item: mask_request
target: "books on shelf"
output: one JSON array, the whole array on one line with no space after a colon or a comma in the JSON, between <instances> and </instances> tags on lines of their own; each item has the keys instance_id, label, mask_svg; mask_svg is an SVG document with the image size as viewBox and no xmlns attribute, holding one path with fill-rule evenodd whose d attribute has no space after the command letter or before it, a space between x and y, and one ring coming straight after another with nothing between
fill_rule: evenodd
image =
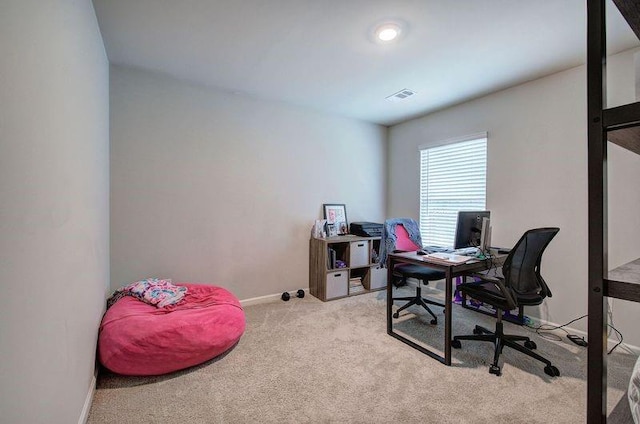
<instances>
[{"instance_id":1,"label":"books on shelf","mask_svg":"<svg viewBox=\"0 0 640 424\"><path fill-rule=\"evenodd\" d=\"M328 258L327 256L328 261L327 265L328 269L332 269L336 268L336 253L335 249L329 247L328 250Z\"/></svg>"},{"instance_id":2,"label":"books on shelf","mask_svg":"<svg viewBox=\"0 0 640 424\"><path fill-rule=\"evenodd\" d=\"M362 279L359 277L353 277L349 279L349 293L357 293L365 291L365 289L362 283Z\"/></svg>"},{"instance_id":3,"label":"books on shelf","mask_svg":"<svg viewBox=\"0 0 640 424\"><path fill-rule=\"evenodd\" d=\"M329 247L328 249L327 260L327 267L329 270L345 268L347 267L347 263L344 261L340 259L338 259L337 251L334 249Z\"/></svg>"}]
</instances>

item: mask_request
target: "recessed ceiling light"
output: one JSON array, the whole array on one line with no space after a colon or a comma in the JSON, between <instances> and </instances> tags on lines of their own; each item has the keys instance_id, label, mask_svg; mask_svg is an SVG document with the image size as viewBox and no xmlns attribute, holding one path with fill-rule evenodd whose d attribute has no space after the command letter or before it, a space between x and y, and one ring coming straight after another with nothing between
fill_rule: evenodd
<instances>
[{"instance_id":1,"label":"recessed ceiling light","mask_svg":"<svg viewBox=\"0 0 640 424\"><path fill-rule=\"evenodd\" d=\"M401 28L398 24L392 23L386 23L377 27L375 31L375 36L378 41L385 42L390 42L396 39L400 36L401 32Z\"/></svg>"},{"instance_id":2,"label":"recessed ceiling light","mask_svg":"<svg viewBox=\"0 0 640 424\"><path fill-rule=\"evenodd\" d=\"M402 21L395 19L391 20L387 20L380 22L373 27L373 31L371 31L372 39L377 43L381 43L385 44L398 41L400 38L404 37L406 30L406 24Z\"/></svg>"}]
</instances>

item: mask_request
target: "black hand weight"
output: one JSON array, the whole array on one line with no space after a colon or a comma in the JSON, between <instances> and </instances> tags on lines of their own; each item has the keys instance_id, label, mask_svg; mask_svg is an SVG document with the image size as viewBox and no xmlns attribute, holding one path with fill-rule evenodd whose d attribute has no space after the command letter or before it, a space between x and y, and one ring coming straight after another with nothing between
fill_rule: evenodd
<instances>
[{"instance_id":1,"label":"black hand weight","mask_svg":"<svg viewBox=\"0 0 640 424\"><path fill-rule=\"evenodd\" d=\"M281 299L284 301L289 301L291 297L290 293L288 292L283 292L281 296ZM300 298L304 298L305 294L304 290L300 289L296 291L296 297Z\"/></svg>"}]
</instances>

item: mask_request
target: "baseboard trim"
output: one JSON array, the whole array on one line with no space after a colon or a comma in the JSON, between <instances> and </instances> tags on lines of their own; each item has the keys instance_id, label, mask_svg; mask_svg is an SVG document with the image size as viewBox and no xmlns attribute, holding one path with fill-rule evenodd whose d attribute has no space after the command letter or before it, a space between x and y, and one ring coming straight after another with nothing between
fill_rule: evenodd
<instances>
[{"instance_id":1,"label":"baseboard trim","mask_svg":"<svg viewBox=\"0 0 640 424\"><path fill-rule=\"evenodd\" d=\"M277 294L273 294L241 300L239 301L243 307L253 305L260 304L269 303L281 300L282 292ZM293 299L295 299L297 290L289 292ZM309 288L304 289L306 297L309 293Z\"/></svg>"},{"instance_id":2,"label":"baseboard trim","mask_svg":"<svg viewBox=\"0 0 640 424\"><path fill-rule=\"evenodd\" d=\"M86 424L95 392L96 387L98 370L97 371L97 367L92 378L82 411L77 424Z\"/></svg>"}]
</instances>

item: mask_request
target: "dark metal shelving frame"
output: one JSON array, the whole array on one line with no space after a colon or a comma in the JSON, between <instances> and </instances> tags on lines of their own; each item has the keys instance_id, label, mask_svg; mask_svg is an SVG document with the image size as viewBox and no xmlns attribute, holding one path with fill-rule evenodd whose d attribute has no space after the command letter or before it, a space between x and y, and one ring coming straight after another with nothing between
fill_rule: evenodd
<instances>
[{"instance_id":1,"label":"dark metal shelving frame","mask_svg":"<svg viewBox=\"0 0 640 424\"><path fill-rule=\"evenodd\" d=\"M588 118L588 179L589 183L588 204L588 237L589 241L588 270L588 333L587 424L607 423L607 322L608 309L607 298L617 298L640 303L640 281L628 281L615 277L620 274L608 273L607 206L607 143L612 142L636 154L640 154L640 102L612 108L606 108L606 43L605 0L587 0L587 84ZM640 0L612 0L638 38L640 38Z\"/></svg>"}]
</instances>

